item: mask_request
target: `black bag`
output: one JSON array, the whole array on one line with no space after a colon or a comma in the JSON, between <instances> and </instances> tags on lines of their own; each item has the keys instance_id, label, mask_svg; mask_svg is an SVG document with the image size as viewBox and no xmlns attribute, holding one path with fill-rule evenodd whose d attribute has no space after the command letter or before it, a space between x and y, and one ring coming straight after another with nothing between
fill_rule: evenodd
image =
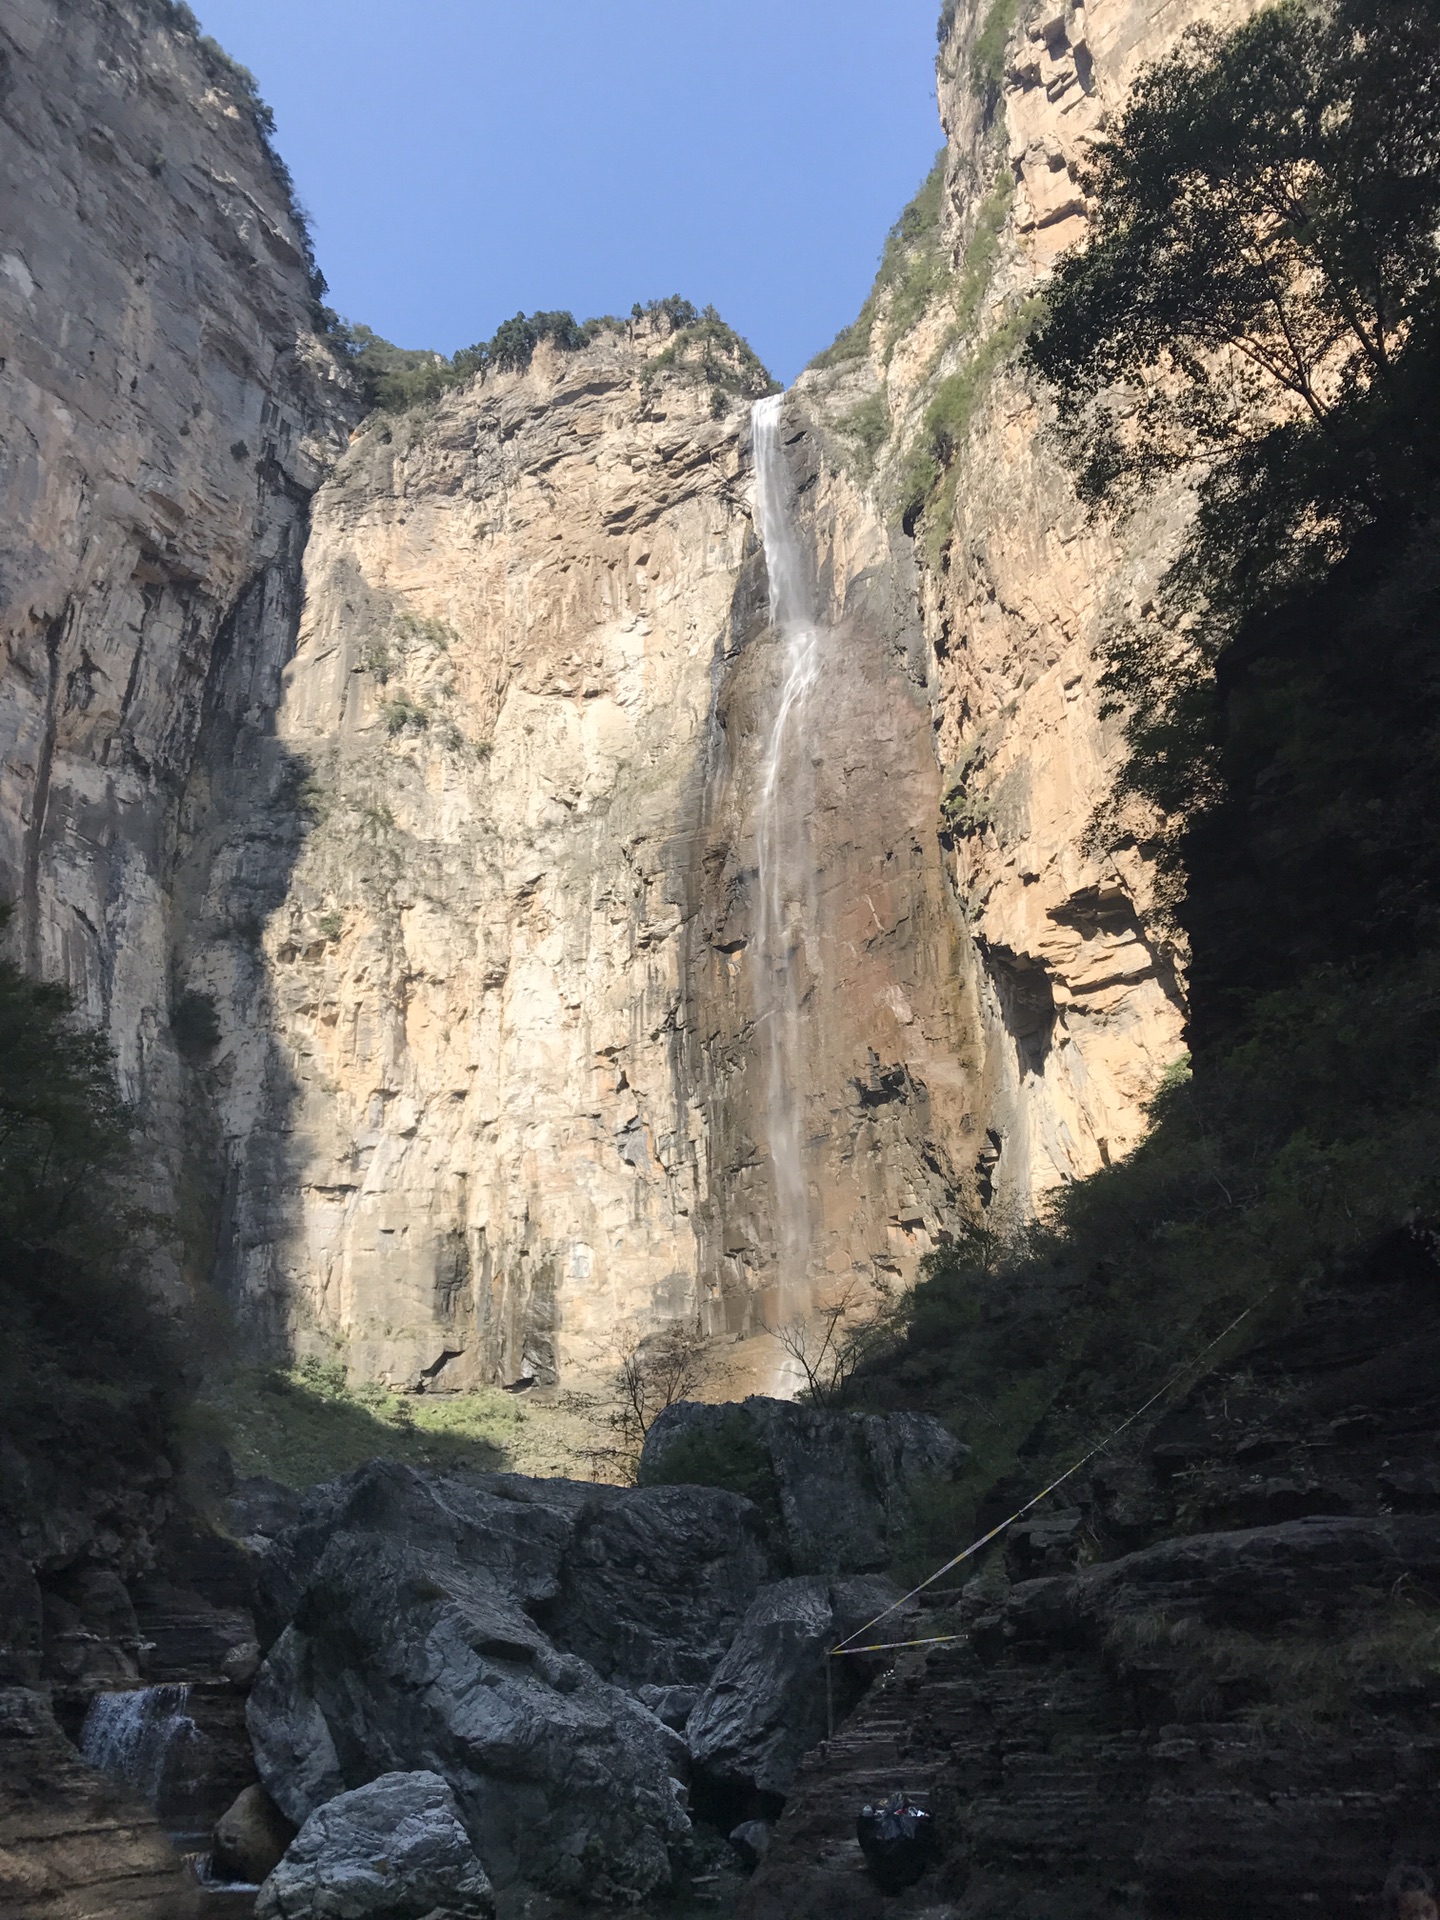
<instances>
[{"instance_id":1,"label":"black bag","mask_svg":"<svg viewBox=\"0 0 1440 1920\"><path fill-rule=\"evenodd\" d=\"M857 1820L857 1838L871 1874L884 1891L893 1892L913 1885L922 1875L934 1856L933 1825L930 1815L901 1792L895 1792L877 1806L864 1806Z\"/></svg>"}]
</instances>

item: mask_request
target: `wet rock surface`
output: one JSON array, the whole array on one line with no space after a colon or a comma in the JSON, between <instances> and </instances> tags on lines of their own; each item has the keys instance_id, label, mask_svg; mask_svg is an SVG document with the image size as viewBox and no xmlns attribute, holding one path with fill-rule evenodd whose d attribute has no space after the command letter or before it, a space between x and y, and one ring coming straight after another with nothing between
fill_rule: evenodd
<instances>
[{"instance_id":1,"label":"wet rock surface","mask_svg":"<svg viewBox=\"0 0 1440 1920\"><path fill-rule=\"evenodd\" d=\"M216 1823L211 1842L211 1872L217 1880L259 1885L275 1870L298 1833L258 1783L245 1788Z\"/></svg>"},{"instance_id":2,"label":"wet rock surface","mask_svg":"<svg viewBox=\"0 0 1440 1920\"><path fill-rule=\"evenodd\" d=\"M136 1794L87 1766L58 1727L46 1695L30 1689L0 1688L0 1912L29 1920L190 1920L195 1891L153 1810Z\"/></svg>"}]
</instances>

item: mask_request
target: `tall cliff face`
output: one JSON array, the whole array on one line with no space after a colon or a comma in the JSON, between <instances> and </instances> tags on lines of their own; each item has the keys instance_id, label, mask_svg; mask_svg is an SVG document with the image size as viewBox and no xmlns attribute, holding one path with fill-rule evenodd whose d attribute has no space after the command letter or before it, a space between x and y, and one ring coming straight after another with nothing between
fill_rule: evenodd
<instances>
[{"instance_id":1,"label":"tall cliff face","mask_svg":"<svg viewBox=\"0 0 1440 1920\"><path fill-rule=\"evenodd\" d=\"M936 752L943 769L949 868L974 944L985 1037L978 1187L1015 1219L1056 1183L1083 1176L1133 1147L1144 1128L1144 1104L1183 1047L1185 955L1159 905L1143 844L1092 850L1088 826L1110 792L1118 760L1117 722L1104 716L1097 649L1109 627L1148 614L1151 595L1188 519L1189 499L1177 486L1120 531L1086 517L1047 433L1047 399L1013 368L1014 341L1056 255L1085 235L1085 204L1079 178L1087 149L1146 64L1163 55L1192 23L1233 24L1254 9L1244 0L1115 0L1009 8L964 0L950 10L937 73L947 143L938 229L911 280L927 284L918 315L905 309L906 288L881 286L865 338L841 345L799 383L849 515L895 516L907 492L907 462L928 437L937 404L952 442L947 471L922 511L910 508ZM887 426L870 485L858 490L838 477L856 464L857 426L878 407Z\"/></svg>"},{"instance_id":2,"label":"tall cliff face","mask_svg":"<svg viewBox=\"0 0 1440 1920\"><path fill-rule=\"evenodd\" d=\"M267 1032L247 1031L242 1000L209 1065L230 1212L220 1236L228 1286L264 1336L342 1352L356 1373L438 1384L605 1369L642 1335L675 1321L743 1335L774 1314L774 1188L753 971L756 763L775 695L776 652L753 525L749 402L721 405L686 366L665 368L666 327L659 321L607 332L580 353L542 347L527 373L490 373L427 409L371 422L318 495L306 565L305 616L276 719L277 748L298 772L299 857L260 940L273 1011ZM931 829L938 793L911 612L866 607L852 580L847 630L838 630L812 757L825 765L812 849L824 892L810 939L813 1045L790 1068L804 1084L817 1290L911 1269L954 1204L946 1133L959 1126L965 1038L950 911ZM194 908L189 984L224 1008L237 968L231 865L207 857Z\"/></svg>"},{"instance_id":3,"label":"tall cliff face","mask_svg":"<svg viewBox=\"0 0 1440 1920\"><path fill-rule=\"evenodd\" d=\"M177 1207L195 1278L213 1273L259 1347L340 1351L353 1372L415 1384L602 1370L641 1335L678 1321L742 1337L782 1314L776 1248L805 1212L803 1303L908 1277L975 1196L1014 1212L1135 1143L1146 1098L1181 1047L1183 960L1158 917L1144 851L1086 852L1086 823L1111 782L1117 741L1101 715L1095 645L1117 613L1142 611L1187 510L1177 493L1124 533L1086 522L1044 437L1044 399L1004 366L1016 316L1085 220L1075 174L1087 143L1143 64L1196 17L1229 20L1244 6L1108 0L1017 17L998 84L976 67L1005 10L959 5L940 56L947 142L939 224L918 300L882 288L861 347L804 376L782 412L786 507L810 560L822 664L788 768L814 884L782 957L801 1019L780 1068L798 1135L802 1198L776 1201L773 1028L763 994L757 816L784 668L754 526L749 406L670 354L658 319L453 389L437 404L370 422L340 458L355 406L311 326L306 248L242 87L160 0L17 0L4 29L9 200L0 290L9 317L1 864L29 963L70 980L111 1032L158 1141L156 1194ZM905 467L935 401L966 388L949 480L903 517Z\"/></svg>"},{"instance_id":4,"label":"tall cliff face","mask_svg":"<svg viewBox=\"0 0 1440 1920\"><path fill-rule=\"evenodd\" d=\"M181 1139L186 1021L204 1039L205 1008L184 1002L175 967L176 885L199 768L212 789L270 778L262 741L295 624L308 499L337 443L336 421L348 406L313 330L306 244L242 83L160 0L15 0L0 23L0 94L4 211L0 227L4 502L0 539L0 893L18 908L9 934L33 969L66 979L116 1041L125 1086L154 1119L163 1160ZM159 1167L155 1197L174 1201L179 1155Z\"/></svg>"}]
</instances>

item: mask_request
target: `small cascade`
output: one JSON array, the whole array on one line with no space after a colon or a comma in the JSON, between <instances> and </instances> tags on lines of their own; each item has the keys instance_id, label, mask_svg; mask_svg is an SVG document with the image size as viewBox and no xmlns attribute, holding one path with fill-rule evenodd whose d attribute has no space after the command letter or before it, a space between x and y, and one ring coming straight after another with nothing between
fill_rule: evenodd
<instances>
[{"instance_id":1,"label":"small cascade","mask_svg":"<svg viewBox=\"0 0 1440 1920\"><path fill-rule=\"evenodd\" d=\"M822 664L822 630L814 609L808 569L791 512L791 490L781 437L783 395L758 401L753 412L757 521L767 565L771 626L780 648L780 673L773 719L762 749L756 808L757 904L754 943L754 996L756 1020L766 1055L770 1146L775 1186L779 1317L782 1324L809 1307L807 1280L811 1238L809 1193L803 1158L803 1054L801 970L816 924L816 885L807 836L813 774L806 711Z\"/></svg>"},{"instance_id":2,"label":"small cascade","mask_svg":"<svg viewBox=\"0 0 1440 1920\"><path fill-rule=\"evenodd\" d=\"M91 1702L80 1735L80 1752L90 1765L133 1788L163 1816L172 1789L182 1782L205 1742L189 1712L190 1688L187 1684L170 1684L129 1691L100 1693Z\"/></svg>"}]
</instances>

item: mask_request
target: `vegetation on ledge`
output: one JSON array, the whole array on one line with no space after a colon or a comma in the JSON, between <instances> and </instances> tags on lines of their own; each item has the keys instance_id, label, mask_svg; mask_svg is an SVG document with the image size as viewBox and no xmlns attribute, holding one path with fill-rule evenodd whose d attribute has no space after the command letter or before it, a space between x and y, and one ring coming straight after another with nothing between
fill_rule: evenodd
<instances>
[{"instance_id":1,"label":"vegetation on ledge","mask_svg":"<svg viewBox=\"0 0 1440 1920\"><path fill-rule=\"evenodd\" d=\"M811 362L812 367L826 367L866 357L870 352L877 320L884 311L887 355L901 335L921 316L946 276L940 244L947 151L942 149L920 189L890 230L875 281L857 319Z\"/></svg>"},{"instance_id":2,"label":"vegetation on ledge","mask_svg":"<svg viewBox=\"0 0 1440 1920\"><path fill-rule=\"evenodd\" d=\"M398 413L436 400L449 389L493 372L526 372L543 342L566 354L581 351L606 333L625 338L638 322L669 331L670 343L646 366L647 377L671 368L703 379L717 392L755 397L778 389L747 342L724 322L712 306L702 312L678 295L633 306L629 320L609 315L578 321L566 310L520 313L503 323L491 338L447 357L431 350L399 348L362 325L336 321L331 335L370 409Z\"/></svg>"},{"instance_id":3,"label":"vegetation on ledge","mask_svg":"<svg viewBox=\"0 0 1440 1920\"><path fill-rule=\"evenodd\" d=\"M1440 584L1440 51L1429 6L1340 0L1327 10L1276 5L1226 37L1200 30L1141 80L1086 183L1098 204L1092 246L1062 263L1028 360L1057 393L1063 446L1096 508L1124 514L1166 474L1183 474L1199 495L1198 518L1154 608L1112 636L1109 682L1131 749L1115 805L1096 822L1101 838L1153 821L1173 864L1176 916L1192 948L1191 1057L1155 1096L1147 1139L1126 1161L1061 1190L1038 1226L1018 1230L978 1203L969 1237L934 1256L910 1303L908 1333L858 1383L870 1404L929 1407L976 1446L962 1490L923 1522L949 1544L1105 1433L1248 1307L1242 1342L1295 1315L1307 1296L1372 1271L1440 1272Z\"/></svg>"}]
</instances>

